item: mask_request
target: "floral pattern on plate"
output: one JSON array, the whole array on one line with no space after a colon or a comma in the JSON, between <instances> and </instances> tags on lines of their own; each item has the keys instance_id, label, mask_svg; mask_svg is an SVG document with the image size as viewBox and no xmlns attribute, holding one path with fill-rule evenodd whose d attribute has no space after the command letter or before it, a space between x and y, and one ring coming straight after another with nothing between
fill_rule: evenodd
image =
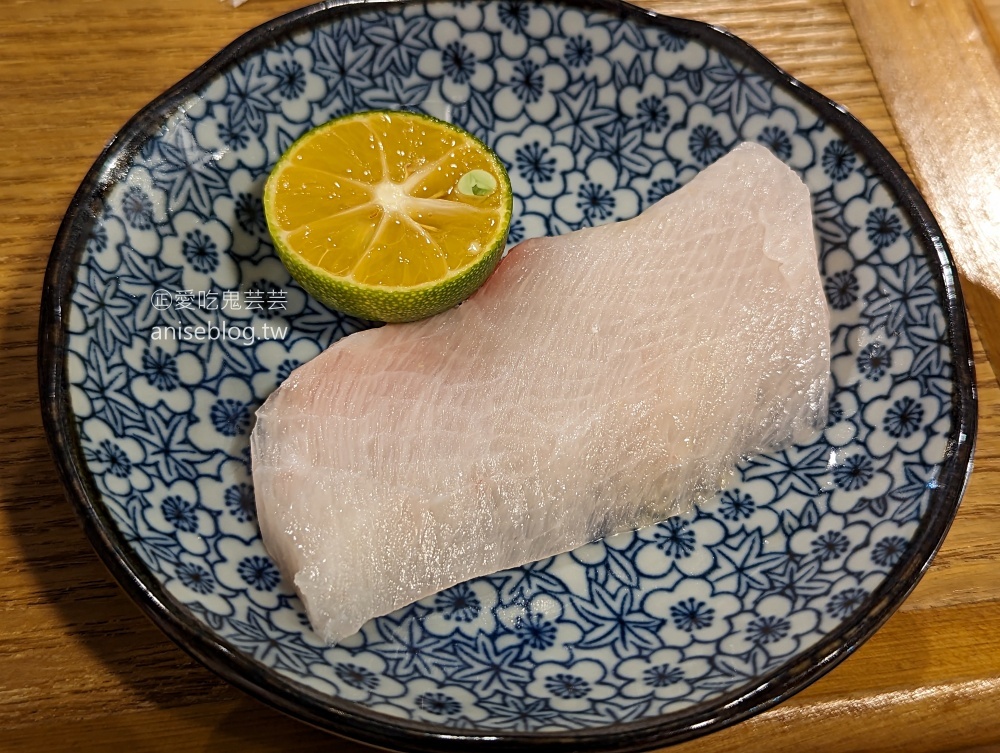
<instances>
[{"instance_id":1,"label":"floral pattern on plate","mask_svg":"<svg viewBox=\"0 0 1000 753\"><path fill-rule=\"evenodd\" d=\"M166 113L106 185L76 262L68 310L66 372L80 451L115 533L154 579L215 638L318 697L350 702L389 716L472 733L570 731L672 715L753 687L853 620L906 562L946 470L956 485L953 301L939 280L940 260L869 154L775 73L709 29L693 36L683 23L568 5L512 1L390 5L322 12L227 62ZM297 136L332 117L368 108L411 108L451 120L483 138L509 166L517 205L510 242L628 218L681 186L743 140L762 142L802 176L812 191L819 263L831 311L832 385L829 426L813 444L746 460L727 489L689 514L590 544L570 553L464 583L374 621L337 647L325 646L310 629L293 590L266 555L256 525L247 446L254 410L286 375L336 340L370 325L327 310L302 292L276 259L263 221L261 191L268 170ZM205 327L202 338L183 338L184 328Z\"/></svg>"}]
</instances>

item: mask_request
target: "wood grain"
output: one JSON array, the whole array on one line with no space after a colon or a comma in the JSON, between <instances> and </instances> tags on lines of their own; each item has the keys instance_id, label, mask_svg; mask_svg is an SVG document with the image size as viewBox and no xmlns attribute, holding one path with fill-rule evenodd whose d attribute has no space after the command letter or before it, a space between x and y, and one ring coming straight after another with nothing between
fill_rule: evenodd
<instances>
[{"instance_id":1,"label":"wood grain","mask_svg":"<svg viewBox=\"0 0 1000 753\"><path fill-rule=\"evenodd\" d=\"M845 0L913 169L918 184L940 223L960 271L968 305L995 371L1000 363L1000 68L999 3L980 0Z\"/></svg>"},{"instance_id":2,"label":"wood grain","mask_svg":"<svg viewBox=\"0 0 1000 753\"><path fill-rule=\"evenodd\" d=\"M0 392L5 398L0 431L0 751L231 751L360 751L366 749L310 729L242 695L189 658L154 629L110 579L87 543L55 478L42 435L35 383L35 341L41 280L51 243L73 191L98 153L130 115L245 30L300 5L296 0L253 0L236 10L217 0L81 0L63 4L0 0L0 208ZM677 751L891 751L998 750L1000 745L1000 570L1000 389L979 342L975 340L981 412L976 467L963 506L938 557L904 607L857 654L807 690L770 712ZM660 0L645 4L660 11L720 23L751 42L794 75L850 108L906 166L905 153L842 0ZM963 226L948 240L961 247L978 229ZM922 178L924 191L931 193L946 176ZM918 144L908 153L918 165Z\"/></svg>"}]
</instances>

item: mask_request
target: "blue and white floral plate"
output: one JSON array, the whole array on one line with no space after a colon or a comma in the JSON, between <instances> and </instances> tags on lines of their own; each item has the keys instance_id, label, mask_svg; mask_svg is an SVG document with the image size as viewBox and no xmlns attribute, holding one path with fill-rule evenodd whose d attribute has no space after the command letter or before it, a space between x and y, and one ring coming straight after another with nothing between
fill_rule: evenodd
<instances>
[{"instance_id":1,"label":"blue and white floral plate","mask_svg":"<svg viewBox=\"0 0 1000 753\"><path fill-rule=\"evenodd\" d=\"M40 368L46 427L62 476L96 549L120 582L170 637L237 686L301 719L362 741L421 750L463 750L473 741L495 749L638 750L688 739L738 721L796 692L847 656L881 624L913 587L949 528L969 473L976 413L967 323L953 267L933 217L907 177L877 140L845 111L787 76L743 42L712 26L653 15L621 3L323 3L280 18L245 35L134 117L92 167L69 209L50 258L42 307ZM329 312L295 285L273 252L260 208L263 180L282 151L306 129L344 113L373 108L414 108L454 121L482 137L508 164L516 197L510 241L628 218L676 188L741 141L764 142L811 187L821 269L832 314L833 389L829 426L814 443L744 462L733 485L690 515L588 545L567 554L457 586L378 620L338 647L326 647L309 628L300 603L267 556L257 530L247 448L254 410L292 369L366 323Z\"/></svg>"}]
</instances>

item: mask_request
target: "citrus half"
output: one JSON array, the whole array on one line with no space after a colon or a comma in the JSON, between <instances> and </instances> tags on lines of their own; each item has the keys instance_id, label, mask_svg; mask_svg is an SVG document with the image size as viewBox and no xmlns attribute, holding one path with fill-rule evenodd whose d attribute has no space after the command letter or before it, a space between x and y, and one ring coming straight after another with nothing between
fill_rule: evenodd
<instances>
[{"instance_id":1,"label":"citrus half","mask_svg":"<svg viewBox=\"0 0 1000 753\"><path fill-rule=\"evenodd\" d=\"M422 114L388 111L371 111L344 116L310 130L288 148L271 173L264 188L264 214L278 254L292 275L309 293L329 307L365 319L390 322L412 321L436 314L464 300L484 282L500 260L511 220L512 194L508 175L497 155L475 136L452 124Z\"/></svg>"}]
</instances>

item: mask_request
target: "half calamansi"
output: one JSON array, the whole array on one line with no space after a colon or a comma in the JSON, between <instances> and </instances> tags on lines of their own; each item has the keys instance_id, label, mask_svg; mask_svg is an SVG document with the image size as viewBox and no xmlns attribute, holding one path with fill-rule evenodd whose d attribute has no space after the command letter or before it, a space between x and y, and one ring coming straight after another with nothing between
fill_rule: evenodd
<instances>
[{"instance_id":1,"label":"half calamansi","mask_svg":"<svg viewBox=\"0 0 1000 753\"><path fill-rule=\"evenodd\" d=\"M501 161L483 142L457 126L425 115L407 112L371 111L340 117L308 132L289 147L270 174L264 190L264 212L278 254L294 278L314 297L334 309L369 320L397 322L417 320L444 311L468 297L485 281L500 259L511 219L512 195L508 175Z\"/></svg>"}]
</instances>

